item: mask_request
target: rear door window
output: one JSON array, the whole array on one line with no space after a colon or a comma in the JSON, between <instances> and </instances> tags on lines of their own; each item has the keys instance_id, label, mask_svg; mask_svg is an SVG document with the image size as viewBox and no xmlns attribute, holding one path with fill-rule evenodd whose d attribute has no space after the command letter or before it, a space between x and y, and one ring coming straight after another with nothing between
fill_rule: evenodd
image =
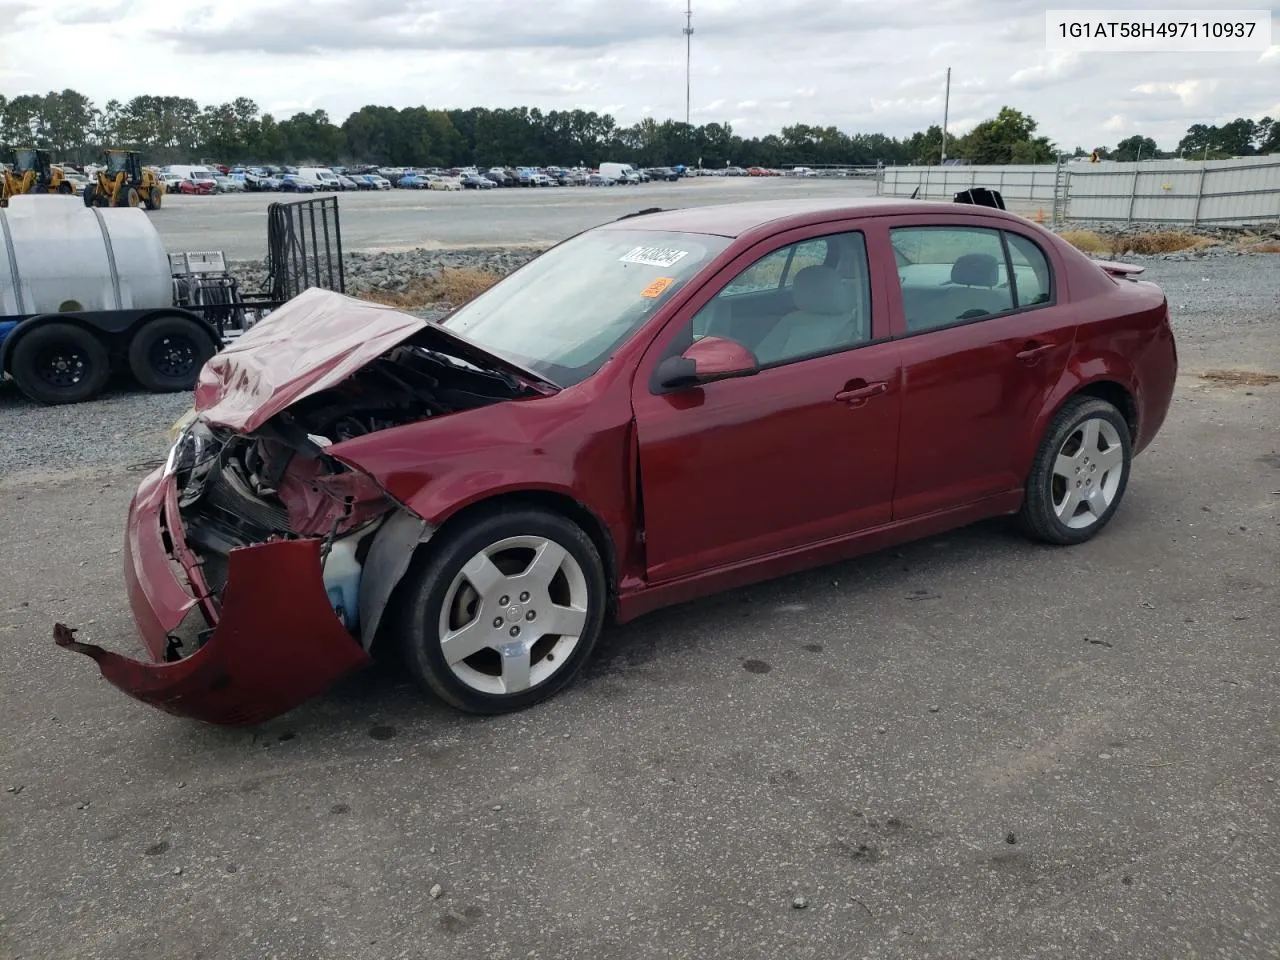
<instances>
[{"instance_id":1,"label":"rear door window","mask_svg":"<svg viewBox=\"0 0 1280 960\"><path fill-rule=\"evenodd\" d=\"M889 231L896 258L907 331L917 332L944 327L1010 311L1016 306L1007 271L1001 231L995 229L949 226L896 228Z\"/></svg>"}]
</instances>

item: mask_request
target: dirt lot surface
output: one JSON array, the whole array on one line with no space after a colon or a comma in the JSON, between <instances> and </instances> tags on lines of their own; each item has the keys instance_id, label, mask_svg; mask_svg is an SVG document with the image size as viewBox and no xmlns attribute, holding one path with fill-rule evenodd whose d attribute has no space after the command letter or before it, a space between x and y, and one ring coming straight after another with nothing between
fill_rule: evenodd
<instances>
[{"instance_id":1,"label":"dirt lot surface","mask_svg":"<svg viewBox=\"0 0 1280 960\"><path fill-rule=\"evenodd\" d=\"M1123 508L1103 536L1077 549L1036 548L994 523L653 615L606 634L597 657L567 694L517 717L465 719L424 699L388 665L351 679L328 695L256 730L228 731L171 718L116 693L87 659L55 649L49 637L55 619L81 627L83 638L136 652L119 569L125 506L139 475L129 469L169 422L116 427L128 399L117 397L59 428L116 437L127 453L0 477L0 956L6 960L195 960L199 958L590 958L946 958L1280 958L1280 685L1277 656L1280 537L1280 385L1198 377L1208 369L1280 373L1280 310L1273 280L1236 284L1240 258L1151 267L1183 309L1178 319L1183 374L1166 428L1136 465ZM15 406L27 436L52 421Z\"/></svg>"}]
</instances>

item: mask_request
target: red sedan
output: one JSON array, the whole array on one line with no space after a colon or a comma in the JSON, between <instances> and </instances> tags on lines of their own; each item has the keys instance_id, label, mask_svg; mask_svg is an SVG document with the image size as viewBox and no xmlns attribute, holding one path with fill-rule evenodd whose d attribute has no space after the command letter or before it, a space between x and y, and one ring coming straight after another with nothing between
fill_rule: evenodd
<instances>
[{"instance_id":1,"label":"red sedan","mask_svg":"<svg viewBox=\"0 0 1280 960\"><path fill-rule=\"evenodd\" d=\"M124 575L135 619L153 662L133 661L55 630L61 644L91 655L116 687L159 708L217 723L251 723L290 709L365 662L373 646L397 648L420 685L461 710L492 714L526 707L564 688L590 654L606 618L623 622L658 607L1009 514L1036 540L1076 545L1100 533L1120 505L1135 456L1153 440L1169 409L1177 362L1165 295L1125 265L1096 263L1036 224L991 207L887 200L807 200L698 207L621 219L566 240L439 324L314 288L275 312L206 364L196 392L196 413L162 467L144 480L128 513Z\"/></svg>"},{"instance_id":2,"label":"red sedan","mask_svg":"<svg viewBox=\"0 0 1280 960\"><path fill-rule=\"evenodd\" d=\"M217 191L217 184L213 177L207 178L190 178L182 180L178 185L179 193L193 195L214 195Z\"/></svg>"}]
</instances>

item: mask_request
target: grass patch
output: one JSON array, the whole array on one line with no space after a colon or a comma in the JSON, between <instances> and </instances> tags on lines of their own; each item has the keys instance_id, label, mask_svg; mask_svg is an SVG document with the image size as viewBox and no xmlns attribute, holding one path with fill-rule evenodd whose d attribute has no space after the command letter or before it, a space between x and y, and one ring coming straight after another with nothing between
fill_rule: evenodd
<instances>
[{"instance_id":1,"label":"grass patch","mask_svg":"<svg viewBox=\"0 0 1280 960\"><path fill-rule=\"evenodd\" d=\"M1257 243L1249 244L1244 247L1245 251L1251 253L1280 253L1280 241L1263 241Z\"/></svg>"},{"instance_id":2,"label":"grass patch","mask_svg":"<svg viewBox=\"0 0 1280 960\"><path fill-rule=\"evenodd\" d=\"M468 302L493 286L500 278L491 272L466 268L444 268L437 277L426 279L415 279L403 290L398 291L379 288L362 293L361 298L377 303L403 309L413 309L440 303L447 303L456 307Z\"/></svg>"},{"instance_id":3,"label":"grass patch","mask_svg":"<svg viewBox=\"0 0 1280 960\"><path fill-rule=\"evenodd\" d=\"M1268 386L1280 383L1280 375L1253 371L1231 370L1210 370L1199 375L1201 379L1217 384L1227 386Z\"/></svg>"},{"instance_id":4,"label":"grass patch","mask_svg":"<svg viewBox=\"0 0 1280 960\"><path fill-rule=\"evenodd\" d=\"M1059 235L1074 247L1089 255L1109 254L1113 256L1119 256L1130 253L1144 255L1171 253L1220 245L1221 240L1178 230L1167 230L1112 236L1105 236L1091 230L1066 230Z\"/></svg>"},{"instance_id":5,"label":"grass patch","mask_svg":"<svg viewBox=\"0 0 1280 960\"><path fill-rule=\"evenodd\" d=\"M1092 230L1067 230L1060 234L1061 238L1079 250L1087 254L1107 253L1111 251L1111 242Z\"/></svg>"},{"instance_id":6,"label":"grass patch","mask_svg":"<svg viewBox=\"0 0 1280 960\"><path fill-rule=\"evenodd\" d=\"M1117 255L1128 253L1145 254L1160 254L1184 251L1219 245L1223 241L1182 231L1172 230L1136 234L1116 237L1111 245L1112 252Z\"/></svg>"}]
</instances>

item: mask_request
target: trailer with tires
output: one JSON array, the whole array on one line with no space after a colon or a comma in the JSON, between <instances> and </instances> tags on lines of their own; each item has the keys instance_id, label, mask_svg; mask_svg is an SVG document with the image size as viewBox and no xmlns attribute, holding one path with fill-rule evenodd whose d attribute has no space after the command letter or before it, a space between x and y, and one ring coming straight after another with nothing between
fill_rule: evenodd
<instances>
[{"instance_id":1,"label":"trailer with tires","mask_svg":"<svg viewBox=\"0 0 1280 960\"><path fill-rule=\"evenodd\" d=\"M0 377L12 379L23 394L39 403L58 404L83 402L97 396L114 376L125 373L150 392L192 390L202 366L214 353L268 313L309 286L344 291L342 252L336 197L272 204L268 212L268 291L243 293L219 251L196 251L168 254L153 224L139 207L88 208L78 198L17 196L0 214Z\"/></svg>"}]
</instances>

